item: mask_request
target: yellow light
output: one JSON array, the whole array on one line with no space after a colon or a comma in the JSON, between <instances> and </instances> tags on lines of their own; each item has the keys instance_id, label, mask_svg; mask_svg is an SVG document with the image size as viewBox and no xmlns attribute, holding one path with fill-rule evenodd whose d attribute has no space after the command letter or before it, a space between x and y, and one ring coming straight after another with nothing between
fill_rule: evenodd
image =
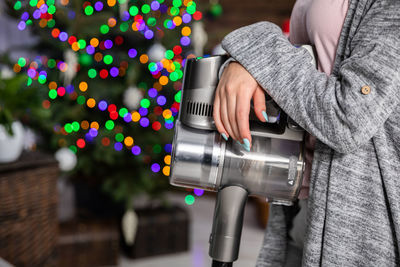
<instances>
[{"instance_id":1,"label":"yellow light","mask_svg":"<svg viewBox=\"0 0 400 267\"><path fill-rule=\"evenodd\" d=\"M94 108L96 104L96 102L93 98L89 98L87 101L87 106L90 108Z\"/></svg>"},{"instance_id":2,"label":"yellow light","mask_svg":"<svg viewBox=\"0 0 400 267\"><path fill-rule=\"evenodd\" d=\"M87 83L83 81L83 83L82 81L79 85L79 89L83 92L87 91L88 87L88 84Z\"/></svg>"},{"instance_id":3,"label":"yellow light","mask_svg":"<svg viewBox=\"0 0 400 267\"><path fill-rule=\"evenodd\" d=\"M182 28L181 32L183 36L189 36L191 33L191 28L187 26L186 26Z\"/></svg>"},{"instance_id":4,"label":"yellow light","mask_svg":"<svg viewBox=\"0 0 400 267\"><path fill-rule=\"evenodd\" d=\"M89 128L89 124L87 120L85 120L81 122L81 128L85 130L87 130Z\"/></svg>"},{"instance_id":5,"label":"yellow light","mask_svg":"<svg viewBox=\"0 0 400 267\"><path fill-rule=\"evenodd\" d=\"M172 114L171 110L167 109L165 110L164 110L162 114L164 115L162 116L166 119L169 119L172 115Z\"/></svg>"},{"instance_id":6,"label":"yellow light","mask_svg":"<svg viewBox=\"0 0 400 267\"><path fill-rule=\"evenodd\" d=\"M73 51L78 51L80 49L79 46L78 42L74 42L71 47Z\"/></svg>"},{"instance_id":7,"label":"yellow light","mask_svg":"<svg viewBox=\"0 0 400 267\"><path fill-rule=\"evenodd\" d=\"M47 20L45 19L41 19L39 23L39 25L42 29L43 28L47 26Z\"/></svg>"},{"instance_id":8,"label":"yellow light","mask_svg":"<svg viewBox=\"0 0 400 267\"><path fill-rule=\"evenodd\" d=\"M116 0L107 0L107 4L111 7L115 6L116 2Z\"/></svg>"},{"instance_id":9,"label":"yellow light","mask_svg":"<svg viewBox=\"0 0 400 267\"><path fill-rule=\"evenodd\" d=\"M166 155L164 158L164 160L165 164L170 165L171 163L171 155Z\"/></svg>"},{"instance_id":10,"label":"yellow light","mask_svg":"<svg viewBox=\"0 0 400 267\"><path fill-rule=\"evenodd\" d=\"M170 167L169 166L165 166L162 171L165 176L169 176L170 174Z\"/></svg>"},{"instance_id":11,"label":"yellow light","mask_svg":"<svg viewBox=\"0 0 400 267\"><path fill-rule=\"evenodd\" d=\"M143 65L144 64L148 62L148 56L145 54L144 54L140 56L140 61Z\"/></svg>"},{"instance_id":12,"label":"yellow light","mask_svg":"<svg viewBox=\"0 0 400 267\"><path fill-rule=\"evenodd\" d=\"M20 65L16 64L15 64L13 69L14 71L14 72L18 73L22 70L21 69Z\"/></svg>"},{"instance_id":13,"label":"yellow light","mask_svg":"<svg viewBox=\"0 0 400 267\"><path fill-rule=\"evenodd\" d=\"M99 127L99 124L95 121L90 124L90 128L95 128L97 131Z\"/></svg>"},{"instance_id":14,"label":"yellow light","mask_svg":"<svg viewBox=\"0 0 400 267\"><path fill-rule=\"evenodd\" d=\"M90 45L94 47L97 47L99 44L99 40L96 38L92 38L90 41Z\"/></svg>"},{"instance_id":15,"label":"yellow light","mask_svg":"<svg viewBox=\"0 0 400 267\"><path fill-rule=\"evenodd\" d=\"M166 85L168 82L168 77L166 76L161 76L159 79L159 83L162 85Z\"/></svg>"},{"instance_id":16,"label":"yellow light","mask_svg":"<svg viewBox=\"0 0 400 267\"><path fill-rule=\"evenodd\" d=\"M182 20L180 16L175 16L177 17L174 17L173 21L176 26L180 26L182 24Z\"/></svg>"},{"instance_id":17,"label":"yellow light","mask_svg":"<svg viewBox=\"0 0 400 267\"><path fill-rule=\"evenodd\" d=\"M128 147L132 146L134 142L133 138L129 136L124 139L124 144Z\"/></svg>"},{"instance_id":18,"label":"yellow light","mask_svg":"<svg viewBox=\"0 0 400 267\"><path fill-rule=\"evenodd\" d=\"M94 57L95 61L99 62L103 59L103 55L99 52L97 52Z\"/></svg>"},{"instance_id":19,"label":"yellow light","mask_svg":"<svg viewBox=\"0 0 400 267\"><path fill-rule=\"evenodd\" d=\"M138 112L134 111L136 112L132 112L132 121L136 122L140 120L141 116Z\"/></svg>"},{"instance_id":20,"label":"yellow light","mask_svg":"<svg viewBox=\"0 0 400 267\"><path fill-rule=\"evenodd\" d=\"M53 81L51 82L50 82L48 86L50 90L51 89L56 89L57 87L57 83Z\"/></svg>"},{"instance_id":21,"label":"yellow light","mask_svg":"<svg viewBox=\"0 0 400 267\"><path fill-rule=\"evenodd\" d=\"M116 24L117 23L115 18L109 18L108 21L108 26L110 27L114 27Z\"/></svg>"},{"instance_id":22,"label":"yellow light","mask_svg":"<svg viewBox=\"0 0 400 267\"><path fill-rule=\"evenodd\" d=\"M140 26L138 22L133 22L132 25L132 29L133 31L137 31L140 29L138 27Z\"/></svg>"}]
</instances>

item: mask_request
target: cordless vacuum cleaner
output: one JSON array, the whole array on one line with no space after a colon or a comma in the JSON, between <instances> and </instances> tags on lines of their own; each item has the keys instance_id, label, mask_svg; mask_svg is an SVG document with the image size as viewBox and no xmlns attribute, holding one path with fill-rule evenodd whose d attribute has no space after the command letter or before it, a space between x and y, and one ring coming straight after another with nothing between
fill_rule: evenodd
<instances>
[{"instance_id":1,"label":"cordless vacuum cleaner","mask_svg":"<svg viewBox=\"0 0 400 267\"><path fill-rule=\"evenodd\" d=\"M249 195L266 197L267 201L276 204L291 205L297 198L302 182L303 172L305 163L303 154L304 142L304 130L300 127L284 113L270 97L266 96L266 104L269 123L259 121L252 110L250 116L250 127L252 138L252 147L249 153L241 145L230 139L226 142L216 130L213 118L213 111L214 93L218 83L218 72L221 65L227 60L228 56L213 56L205 58L188 60L185 67L182 94L182 101L179 116L175 126L175 134L173 142L170 183L176 186L201 189L218 192L215 206L212 230L209 241L210 245L209 254L213 261L212 266L231 266L238 257L245 203ZM311 47L305 48L312 53Z\"/></svg>"}]
</instances>

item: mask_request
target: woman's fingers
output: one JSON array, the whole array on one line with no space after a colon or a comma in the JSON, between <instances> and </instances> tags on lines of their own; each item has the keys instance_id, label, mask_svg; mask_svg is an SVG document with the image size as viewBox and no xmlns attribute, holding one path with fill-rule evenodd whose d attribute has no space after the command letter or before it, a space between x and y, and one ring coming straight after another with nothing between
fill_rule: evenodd
<instances>
[{"instance_id":1,"label":"woman's fingers","mask_svg":"<svg viewBox=\"0 0 400 267\"><path fill-rule=\"evenodd\" d=\"M243 93L237 97L236 112L236 124L238 128L240 137L244 147L247 151L250 151L251 145L251 137L249 125L249 118L250 108L251 94L248 94L249 90L242 90Z\"/></svg>"},{"instance_id":2,"label":"woman's fingers","mask_svg":"<svg viewBox=\"0 0 400 267\"><path fill-rule=\"evenodd\" d=\"M216 127L218 131L226 141L228 140L229 136L229 135L224 127L222 123L220 112L220 98L218 93L216 93L215 95L213 112L213 116L215 124ZM218 90L216 91L218 92Z\"/></svg>"},{"instance_id":3,"label":"woman's fingers","mask_svg":"<svg viewBox=\"0 0 400 267\"><path fill-rule=\"evenodd\" d=\"M230 137L231 136L234 140L238 140L238 136L236 136L234 131L232 129L231 124L229 118L228 108L227 97L224 93L224 92L223 88L219 93L220 101L220 113L221 119L223 126L226 130Z\"/></svg>"},{"instance_id":4,"label":"woman's fingers","mask_svg":"<svg viewBox=\"0 0 400 267\"><path fill-rule=\"evenodd\" d=\"M254 93L253 96L254 110L257 117L260 121L264 122L268 122L268 117L266 112L265 93L263 89L259 86L257 86L257 88Z\"/></svg>"}]
</instances>

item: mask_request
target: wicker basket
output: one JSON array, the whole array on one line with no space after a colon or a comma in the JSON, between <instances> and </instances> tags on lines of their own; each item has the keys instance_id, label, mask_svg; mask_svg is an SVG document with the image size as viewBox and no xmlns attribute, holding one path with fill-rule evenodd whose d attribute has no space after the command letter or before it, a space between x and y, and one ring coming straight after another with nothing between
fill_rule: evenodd
<instances>
[{"instance_id":1,"label":"wicker basket","mask_svg":"<svg viewBox=\"0 0 400 267\"><path fill-rule=\"evenodd\" d=\"M57 211L57 190L56 183L58 175L58 171L57 162L51 158L38 153L30 153L22 156L20 160L10 164L0 164L0 256L11 263L17 266L55 266L56 260L57 226L58 228Z\"/></svg>"}]
</instances>

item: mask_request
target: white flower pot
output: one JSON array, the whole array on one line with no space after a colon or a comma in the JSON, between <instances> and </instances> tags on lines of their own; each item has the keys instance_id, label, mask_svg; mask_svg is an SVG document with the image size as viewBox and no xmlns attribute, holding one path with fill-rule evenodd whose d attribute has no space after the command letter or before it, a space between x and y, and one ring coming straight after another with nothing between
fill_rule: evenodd
<instances>
[{"instance_id":1,"label":"white flower pot","mask_svg":"<svg viewBox=\"0 0 400 267\"><path fill-rule=\"evenodd\" d=\"M20 122L17 121L12 123L13 136L8 133L3 125L0 125L0 163L8 163L17 160L21 154L23 150L24 142L24 128Z\"/></svg>"}]
</instances>

